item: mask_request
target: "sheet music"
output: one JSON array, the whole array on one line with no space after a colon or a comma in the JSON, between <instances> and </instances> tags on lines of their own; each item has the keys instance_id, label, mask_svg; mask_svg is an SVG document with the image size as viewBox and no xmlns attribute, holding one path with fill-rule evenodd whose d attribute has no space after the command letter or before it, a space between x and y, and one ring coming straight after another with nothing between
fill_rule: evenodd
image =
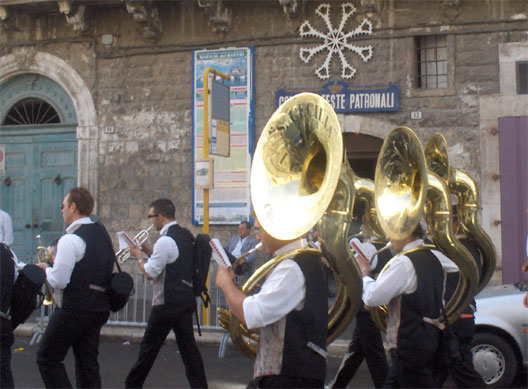
<instances>
[{"instance_id":1,"label":"sheet music","mask_svg":"<svg viewBox=\"0 0 528 389\"><path fill-rule=\"evenodd\" d=\"M127 233L123 231L118 231L117 234L119 245L119 250L124 249L135 246L136 245L133 240Z\"/></svg>"},{"instance_id":2,"label":"sheet music","mask_svg":"<svg viewBox=\"0 0 528 389\"><path fill-rule=\"evenodd\" d=\"M227 255L220 242L217 238L213 238L209 243L212 248L212 258L220 265L226 268L232 267L231 266L231 265Z\"/></svg>"}]
</instances>

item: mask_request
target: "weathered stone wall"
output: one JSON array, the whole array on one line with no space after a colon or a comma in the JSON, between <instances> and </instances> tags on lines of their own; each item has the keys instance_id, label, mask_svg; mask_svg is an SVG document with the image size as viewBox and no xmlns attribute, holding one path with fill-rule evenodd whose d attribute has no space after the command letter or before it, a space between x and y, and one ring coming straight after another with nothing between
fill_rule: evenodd
<instances>
[{"instance_id":1,"label":"weathered stone wall","mask_svg":"<svg viewBox=\"0 0 528 389\"><path fill-rule=\"evenodd\" d=\"M134 233L147 226L148 203L155 198L168 197L176 203L178 221L189 226L191 218L191 127L192 49L251 45L255 46L255 128L257 137L274 110L275 91L282 88L317 87L324 83L313 74L325 57L326 53L305 64L299 59L299 49L320 41L300 39L297 29L307 19L317 30L326 31L325 23L314 13L319 2L300 2L297 15L286 15L278 1L240 2L224 2L233 14L230 30L224 34L214 33L209 25L209 15L194 2L156 2L161 20L162 32L155 43L144 39L140 28L121 2L108 7L90 8L87 14L87 33L78 37L62 15L48 12L28 14L22 11L12 11L0 34L1 54L7 55L28 47L49 53L64 60L82 77L94 101L97 118L97 166L89 166L97 171L97 194L98 212L113 235L118 229ZM351 52L346 55L357 69L355 77L348 81L352 86L395 83L401 90L401 112L340 116L345 131L358 131L383 138L394 126L405 125L414 129L424 144L437 131L447 137L452 165L465 169L480 183L483 172L480 151L487 128L482 127L481 98L500 93L499 45L508 42L527 42L526 16L528 11L524 0L484 1L367 1L375 7L362 9L360 2L354 1L358 11L346 25L354 29L366 15L372 20L375 31L373 36L358 40L357 44L373 44L375 56L366 64ZM441 90L416 90L415 37L434 33L448 35L450 76L449 87ZM211 226L211 234L225 240L236 230L232 227ZM332 23L337 26L341 18L340 2L332 1ZM334 57L331 68L332 80L340 80L340 62ZM102 34L112 34L115 43L107 47L101 43ZM422 111L422 120L410 120L412 111ZM115 134L104 134L104 126L114 126Z\"/></svg>"}]
</instances>

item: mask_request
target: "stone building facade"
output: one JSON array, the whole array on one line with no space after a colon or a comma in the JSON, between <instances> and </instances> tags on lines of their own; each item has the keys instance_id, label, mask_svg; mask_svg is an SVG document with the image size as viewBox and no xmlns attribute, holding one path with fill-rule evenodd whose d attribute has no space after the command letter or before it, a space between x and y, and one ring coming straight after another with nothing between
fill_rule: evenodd
<instances>
[{"instance_id":1,"label":"stone building facade","mask_svg":"<svg viewBox=\"0 0 528 389\"><path fill-rule=\"evenodd\" d=\"M509 183L518 189L515 224L502 219L505 172L501 172L499 138L509 130L499 128L499 118L521 118L518 131L506 136L526 150L527 138L528 95L523 86L528 58L528 7L525 0L370 0L328 1L330 20L336 29L343 20L344 5L354 5L356 10L345 23L343 31L355 30L366 17L372 24L372 33L348 37L349 45L372 46L372 57L365 62L352 51L343 50L347 62L357 70L353 77L344 79L338 49L328 67L329 79L323 80L316 73L329 52L318 53L307 63L301 60L300 49L322 43L325 39L300 35L302 23L308 21L313 28L330 36L325 20L316 12L324 2L295 0L243 1L138 1L134 0L82 1L3 0L0 9L0 87L16 77L34 74L45 76L67 93L75 112L74 132L76 141L76 182L95 193L98 214L113 235L121 229L133 234L147 226L148 203L155 198L169 197L177 204L177 221L190 227L192 178L192 50L252 46L254 51L254 126L256 139L275 109L275 92L284 88L319 88L328 81L345 81L349 86L396 85L401 93L397 112L339 113L349 158L360 165L362 160L374 161L382 141L395 126L411 126L424 145L435 132L443 133L448 142L450 163L471 173L480 189L481 225L494 241L498 256L498 266L492 282L519 280L526 234L527 174L522 153L516 157L517 168ZM10 141L23 135L3 120L24 89L31 96L31 83L26 81L21 90L3 88L1 143L6 145L6 169L10 170ZM433 86L425 82L419 48L432 39L437 50L435 78L440 84ZM34 250L38 221L33 214L20 216L18 240L30 235L28 252ZM16 186L3 183L1 206L18 215L15 195L7 193ZM518 258L504 255L504 236L516 233ZM211 225L210 234L225 241L236 229L232 226ZM27 141L36 147L43 139L35 135ZM62 143L58 132L54 142ZM49 217L60 218L60 211ZM195 233L202 227L191 226Z\"/></svg>"}]
</instances>

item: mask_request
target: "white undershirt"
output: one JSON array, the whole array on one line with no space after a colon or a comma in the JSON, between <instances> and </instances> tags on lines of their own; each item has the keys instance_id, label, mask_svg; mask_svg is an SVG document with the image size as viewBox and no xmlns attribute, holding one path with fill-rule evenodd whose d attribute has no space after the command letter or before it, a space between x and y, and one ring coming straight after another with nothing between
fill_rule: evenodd
<instances>
[{"instance_id":1,"label":"white undershirt","mask_svg":"<svg viewBox=\"0 0 528 389\"><path fill-rule=\"evenodd\" d=\"M246 297L243 302L243 308L244 316L248 329L260 328L276 322L293 310L299 310L303 308L305 296L305 278L298 264L291 259L285 259L270 272L259 293ZM275 252L274 257L295 249L302 249L307 247L307 241L304 239L298 239L284 246Z\"/></svg>"},{"instance_id":2,"label":"white undershirt","mask_svg":"<svg viewBox=\"0 0 528 389\"><path fill-rule=\"evenodd\" d=\"M379 275L376 281L369 276L363 276L363 292L362 296L366 306L378 306L388 304L393 298L403 294L410 294L416 291L418 283L416 273L411 261L406 255L402 255L391 261L386 271ZM438 250L431 250L434 255L438 258L444 271L448 273L454 272L458 272L459 270L455 263ZM423 240L419 239L407 244L403 249L403 251L412 249L423 244Z\"/></svg>"},{"instance_id":3,"label":"white undershirt","mask_svg":"<svg viewBox=\"0 0 528 389\"><path fill-rule=\"evenodd\" d=\"M170 227L177 224L176 220L168 223L161 229L160 234L161 235L154 245L152 253L144 267L146 273L153 279L157 278L163 271L167 265L176 261L179 256L179 249L174 239L166 235Z\"/></svg>"},{"instance_id":4,"label":"white undershirt","mask_svg":"<svg viewBox=\"0 0 528 389\"><path fill-rule=\"evenodd\" d=\"M56 304L60 307L62 304L62 292L70 282L72 273L76 263L80 261L85 256L86 248L86 244L84 240L74 233L82 224L93 224L93 222L89 217L85 217L76 220L66 228L66 234L59 239L57 246L57 253L52 267L46 268L46 274L48 283L54 288L54 295Z\"/></svg>"}]
</instances>

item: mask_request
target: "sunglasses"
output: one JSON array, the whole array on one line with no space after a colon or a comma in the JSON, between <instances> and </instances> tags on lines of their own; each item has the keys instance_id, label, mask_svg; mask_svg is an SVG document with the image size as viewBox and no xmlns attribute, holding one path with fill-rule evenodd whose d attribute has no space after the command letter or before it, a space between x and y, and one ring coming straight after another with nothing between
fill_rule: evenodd
<instances>
[{"instance_id":1,"label":"sunglasses","mask_svg":"<svg viewBox=\"0 0 528 389\"><path fill-rule=\"evenodd\" d=\"M154 214L150 215L151 214L147 215L147 217L148 219L159 216L159 214Z\"/></svg>"}]
</instances>

